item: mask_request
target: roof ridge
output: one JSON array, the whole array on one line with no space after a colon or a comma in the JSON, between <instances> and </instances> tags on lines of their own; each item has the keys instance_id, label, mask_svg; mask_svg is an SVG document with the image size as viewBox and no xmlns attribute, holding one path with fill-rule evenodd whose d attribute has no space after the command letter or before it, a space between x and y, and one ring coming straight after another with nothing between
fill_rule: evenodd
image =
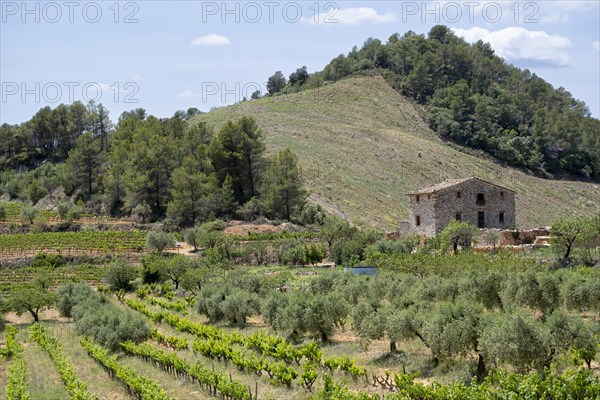
<instances>
[{"instance_id":1,"label":"roof ridge","mask_svg":"<svg viewBox=\"0 0 600 400\"><path fill-rule=\"evenodd\" d=\"M509 191L514 192L513 190L485 180L474 176L472 176L465 178L449 178L442 181L436 184L427 186L412 192L407 193L410 194L425 194L432 193L454 186L467 181L475 179L490 185L498 187Z\"/></svg>"}]
</instances>

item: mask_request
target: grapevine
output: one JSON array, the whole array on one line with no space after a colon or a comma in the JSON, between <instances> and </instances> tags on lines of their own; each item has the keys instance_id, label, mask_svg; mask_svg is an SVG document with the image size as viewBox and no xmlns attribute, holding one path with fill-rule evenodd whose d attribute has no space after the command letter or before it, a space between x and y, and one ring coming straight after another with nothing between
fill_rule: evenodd
<instances>
[{"instance_id":1,"label":"grapevine","mask_svg":"<svg viewBox=\"0 0 600 400\"><path fill-rule=\"evenodd\" d=\"M150 337L159 343L167 346L172 348L176 350L183 350L188 348L188 341L184 338L180 338L176 336L167 336L161 333L155 328L153 328L150 333Z\"/></svg>"},{"instance_id":2,"label":"grapevine","mask_svg":"<svg viewBox=\"0 0 600 400\"><path fill-rule=\"evenodd\" d=\"M41 252L56 253L71 255L90 254L108 254L141 251L145 248L145 233L141 231L128 232L116 231L88 231L86 232L54 232L19 234L10 234L0 235L0 254L5 256L37 254Z\"/></svg>"},{"instance_id":3,"label":"grapevine","mask_svg":"<svg viewBox=\"0 0 600 400\"><path fill-rule=\"evenodd\" d=\"M166 309L174 311L179 312L185 315L189 306L189 304L186 300L170 301L155 297L145 296L144 300L145 299L148 303L159 306Z\"/></svg>"},{"instance_id":4,"label":"grapevine","mask_svg":"<svg viewBox=\"0 0 600 400\"><path fill-rule=\"evenodd\" d=\"M142 344L138 345L132 342L126 342L121 344L123 350L129 354L136 356L155 363L168 372L173 374L178 377L187 376L197 381L203 386L207 387L215 396L219 393L223 396L236 400L251 400L252 397L248 389L240 383L229 378L224 373L216 373L206 368L199 363L193 364L177 356L176 353L166 353L147 344Z\"/></svg>"},{"instance_id":5,"label":"grapevine","mask_svg":"<svg viewBox=\"0 0 600 400\"><path fill-rule=\"evenodd\" d=\"M110 356L107 350L88 338L81 338L81 344L88 354L102 365L112 377L116 377L125 384L131 393L141 400L170 400L172 399L156 381L137 374L132 368L119 364L116 360L116 356Z\"/></svg>"},{"instance_id":6,"label":"grapevine","mask_svg":"<svg viewBox=\"0 0 600 400\"><path fill-rule=\"evenodd\" d=\"M7 400L29 400L30 396L26 381L27 375L27 371L23 354L23 346L14 339L17 332L15 327L11 326L7 328L6 342L7 340L6 351L6 356L13 359L8 371L7 396Z\"/></svg>"},{"instance_id":7,"label":"grapevine","mask_svg":"<svg viewBox=\"0 0 600 400\"><path fill-rule=\"evenodd\" d=\"M62 348L56 339L47 335L44 328L39 324L32 325L32 338L42 346L49 354L57 368L68 392L73 400L95 400L98 398L89 392L86 384L79 379L71 362L66 358L62 352Z\"/></svg>"}]
</instances>

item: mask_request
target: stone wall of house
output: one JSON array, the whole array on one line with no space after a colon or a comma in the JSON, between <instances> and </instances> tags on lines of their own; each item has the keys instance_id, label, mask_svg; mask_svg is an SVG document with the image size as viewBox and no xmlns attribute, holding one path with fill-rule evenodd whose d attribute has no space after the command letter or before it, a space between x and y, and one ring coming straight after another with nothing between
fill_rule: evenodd
<instances>
[{"instance_id":1,"label":"stone wall of house","mask_svg":"<svg viewBox=\"0 0 600 400\"><path fill-rule=\"evenodd\" d=\"M479 212L484 212L483 228L505 229L515 226L515 193L493 185L474 179L440 190L436 196L435 215L435 233L439 233L453 220L459 219L479 226ZM478 194L483 194L484 202L478 202ZM504 221L500 222L500 213L504 213Z\"/></svg>"},{"instance_id":2,"label":"stone wall of house","mask_svg":"<svg viewBox=\"0 0 600 400\"><path fill-rule=\"evenodd\" d=\"M430 237L436 235L436 196L433 194L422 194L418 195L409 195L409 214L408 221L410 232L416 232L422 235ZM420 224L417 226L417 216L420 220Z\"/></svg>"}]
</instances>

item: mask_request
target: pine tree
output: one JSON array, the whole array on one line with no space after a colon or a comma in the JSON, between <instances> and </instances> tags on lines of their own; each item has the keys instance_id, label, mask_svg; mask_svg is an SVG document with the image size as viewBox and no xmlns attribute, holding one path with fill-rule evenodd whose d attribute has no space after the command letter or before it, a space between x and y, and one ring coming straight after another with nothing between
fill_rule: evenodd
<instances>
[{"instance_id":1,"label":"pine tree","mask_svg":"<svg viewBox=\"0 0 600 400\"><path fill-rule=\"evenodd\" d=\"M302 188L302 180L301 171L298 165L298 158L290 149L286 149L276 154L268 170L266 184L266 188L265 205L268 213L274 217L291 220L291 218L299 215L306 200L306 193Z\"/></svg>"},{"instance_id":2,"label":"pine tree","mask_svg":"<svg viewBox=\"0 0 600 400\"><path fill-rule=\"evenodd\" d=\"M85 191L86 196L91 196L94 191L94 185L100 175L98 170L102 163L102 156L99 145L90 133L85 133L77 139L75 148L69 152L68 164L70 165L72 174L74 179L74 186Z\"/></svg>"}]
</instances>

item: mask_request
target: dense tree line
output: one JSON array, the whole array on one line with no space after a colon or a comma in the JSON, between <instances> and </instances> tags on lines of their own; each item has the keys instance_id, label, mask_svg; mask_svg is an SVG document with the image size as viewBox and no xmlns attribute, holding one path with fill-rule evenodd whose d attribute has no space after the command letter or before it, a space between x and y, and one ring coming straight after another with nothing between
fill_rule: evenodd
<instances>
[{"instance_id":1,"label":"dense tree line","mask_svg":"<svg viewBox=\"0 0 600 400\"><path fill-rule=\"evenodd\" d=\"M307 75L305 67L300 68L289 76L289 80L279 71L269 78L268 90L270 95L283 91L288 93L319 86L366 70L378 70L396 90L426 107L426 116L431 128L443 138L465 146L483 150L504 162L538 172L563 173L598 179L600 175L600 121L591 117L589 110L584 103L575 99L562 87L556 89L550 84L528 70L522 70L506 63L496 55L489 44L479 41L471 45L455 35L449 28L439 25L432 28L427 37L409 31L402 36L394 33L385 44L377 39L369 38L360 49L355 46L347 55L338 55L322 71Z\"/></svg>"},{"instance_id":2,"label":"dense tree line","mask_svg":"<svg viewBox=\"0 0 600 400\"><path fill-rule=\"evenodd\" d=\"M211 219L236 216L252 219L260 215L289 220L300 216L306 197L297 158L290 150L285 150L269 158L265 153L264 133L252 117L242 117L236 121L229 121L216 132L204 122L193 124L187 121L194 111L178 112L173 118L161 119L146 115L145 109L138 109L123 113L114 128L103 105L84 107L80 102L69 106L62 105L53 110L45 107L29 121L19 126L3 125L0 129L0 138L3 142L0 163L4 171L1 177L4 191L12 198L29 199L33 204L58 187L63 187L66 194L85 200L90 209L109 211L112 215L132 214L144 222L151 216L168 217L172 223L181 226L191 225Z\"/></svg>"},{"instance_id":3,"label":"dense tree line","mask_svg":"<svg viewBox=\"0 0 600 400\"><path fill-rule=\"evenodd\" d=\"M0 129L0 169L32 168L44 161L49 161L54 163L66 160L70 151L74 148L79 137L86 133L98 139L100 147L106 148L108 132L113 128L108 116L108 111L103 105L90 102L87 106L78 101L70 105L61 104L53 110L47 106L41 109L27 122L17 125L1 124Z\"/></svg>"}]
</instances>

